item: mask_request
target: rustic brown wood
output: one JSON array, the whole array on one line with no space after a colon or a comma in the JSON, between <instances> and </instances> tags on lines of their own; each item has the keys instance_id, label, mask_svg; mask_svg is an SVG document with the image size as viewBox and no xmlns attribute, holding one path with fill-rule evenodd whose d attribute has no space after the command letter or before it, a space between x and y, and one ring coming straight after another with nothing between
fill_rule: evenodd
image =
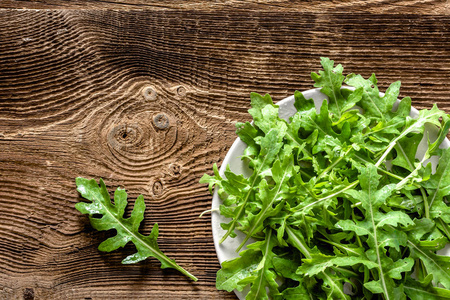
<instances>
[{"instance_id":1,"label":"rustic brown wood","mask_svg":"<svg viewBox=\"0 0 450 300\"><path fill-rule=\"evenodd\" d=\"M234 139L234 122L248 120L248 96L251 91L270 94L278 101L295 91L313 88L309 73L319 69L319 56L328 56L345 66L347 72L357 72L367 76L376 72L382 90L392 81L401 80L403 84L401 96L411 96L415 107L429 107L435 102L449 113L450 43L450 17L442 15L415 15L415 9L409 15L290 12L283 1L280 11L271 11L274 1L268 10L253 11L224 9L215 11L165 10L115 12L86 10L0 10L0 223L0 299L236 299L233 294L215 290L215 273L219 268L212 241L209 217L198 218L199 214L210 207L211 199L206 187L197 182L204 172L210 172L212 163L221 162ZM78 176L103 178L111 192L118 186L127 188L131 206L139 193L144 195L148 206L142 232L148 234L154 221L160 225L160 248L200 279L195 284L173 270L162 270L154 258L135 265L121 265L120 261L134 250L132 246L112 253L102 253L97 250L98 244L111 234L92 230L87 218L73 208L80 199L73 179ZM426 6L437 1L416 1ZM65 1L55 1L57 7L62 7ZM385 1L392 4L405 2ZM35 3L44 5L50 1Z\"/></svg>"},{"instance_id":2,"label":"rustic brown wood","mask_svg":"<svg viewBox=\"0 0 450 300\"><path fill-rule=\"evenodd\" d=\"M180 0L163 1L155 0L2 0L0 3L0 8L50 9L109 9L120 10L141 9L164 10L189 10L212 11L224 9L232 9L236 11L251 11L268 10L276 12L300 12L304 13L309 12L322 13L327 12L334 13L338 12L349 13L350 11L354 13L361 12L399 14L407 13L410 14L450 14L450 3L446 0L347 0L335 1L313 0L223 0L219 1L203 0L196 0L192 1Z\"/></svg>"}]
</instances>

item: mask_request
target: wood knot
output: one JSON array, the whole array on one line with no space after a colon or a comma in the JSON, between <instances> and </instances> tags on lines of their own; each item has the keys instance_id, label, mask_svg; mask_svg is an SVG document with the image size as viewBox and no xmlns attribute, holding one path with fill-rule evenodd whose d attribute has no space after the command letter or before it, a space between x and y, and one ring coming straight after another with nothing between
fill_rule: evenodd
<instances>
[{"instance_id":1,"label":"wood knot","mask_svg":"<svg viewBox=\"0 0 450 300\"><path fill-rule=\"evenodd\" d=\"M34 300L35 296L34 297L34 292L33 288L25 288L23 292L23 299L26 300Z\"/></svg>"},{"instance_id":2,"label":"wood knot","mask_svg":"<svg viewBox=\"0 0 450 300\"><path fill-rule=\"evenodd\" d=\"M139 126L133 125L122 125L124 124L113 127L108 134L108 142L114 149L118 150L138 144L141 142L143 133Z\"/></svg>"},{"instance_id":3,"label":"wood knot","mask_svg":"<svg viewBox=\"0 0 450 300\"><path fill-rule=\"evenodd\" d=\"M181 174L181 167L180 165L176 163L173 163L169 165L169 169L172 176L177 177Z\"/></svg>"},{"instance_id":4,"label":"wood knot","mask_svg":"<svg viewBox=\"0 0 450 300\"><path fill-rule=\"evenodd\" d=\"M144 88L142 93L145 99L151 101L152 101L156 100L158 95L156 91L151 87L148 87Z\"/></svg>"},{"instance_id":5,"label":"wood knot","mask_svg":"<svg viewBox=\"0 0 450 300\"><path fill-rule=\"evenodd\" d=\"M170 123L169 119L167 115L163 113L159 113L153 117L153 124L159 129L163 130L168 128L170 124Z\"/></svg>"},{"instance_id":6,"label":"wood knot","mask_svg":"<svg viewBox=\"0 0 450 300\"><path fill-rule=\"evenodd\" d=\"M155 196L161 195L163 192L163 187L162 182L158 180L154 182L152 187L152 191Z\"/></svg>"},{"instance_id":7,"label":"wood knot","mask_svg":"<svg viewBox=\"0 0 450 300\"><path fill-rule=\"evenodd\" d=\"M187 92L185 87L184 86L180 86L176 89L178 90L176 91L179 96L182 97L186 96Z\"/></svg>"}]
</instances>

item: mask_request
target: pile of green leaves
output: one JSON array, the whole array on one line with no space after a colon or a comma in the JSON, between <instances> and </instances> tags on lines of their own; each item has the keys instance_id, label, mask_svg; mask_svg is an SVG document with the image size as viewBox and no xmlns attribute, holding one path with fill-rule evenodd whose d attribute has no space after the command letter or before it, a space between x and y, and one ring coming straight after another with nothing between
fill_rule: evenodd
<instances>
[{"instance_id":1,"label":"pile of green leaves","mask_svg":"<svg viewBox=\"0 0 450 300\"><path fill-rule=\"evenodd\" d=\"M253 117L253 123L237 123L237 135L248 145L242 157L253 172L249 178L234 173L228 168L222 178L214 165L214 176L204 175L200 182L209 184L210 190L215 186L223 202L219 212L232 221L221 226L226 232L221 241L235 237L237 229L247 235L237 251L252 237L255 241L235 259L224 262L217 275L217 289L230 291L250 286L246 299L375 299L397 300L402 299L450 299L450 257L437 255L436 251L443 249L450 239L450 208L448 204L450 189L450 149L438 149L450 127L450 116L434 106L429 110L421 110L416 118L410 118L411 98L403 98L397 107L393 106L399 94L400 82L392 83L383 97L379 93L375 74L368 79L356 74L342 75L343 67L326 58L322 58L323 71L311 74L315 84L329 98L328 102L324 100L318 113L312 99L305 99L301 92L295 92L295 106L298 112L287 122L278 116L278 106L274 105L269 95L251 94L251 108L249 112ZM427 151L420 157L416 157L418 146L424 138ZM437 138L430 139L425 127L437 130ZM429 158L438 156L439 160L434 173ZM343 83L353 88L342 88Z\"/></svg>"},{"instance_id":2,"label":"pile of green leaves","mask_svg":"<svg viewBox=\"0 0 450 300\"><path fill-rule=\"evenodd\" d=\"M174 260L169 258L160 250L157 242L157 238L159 234L159 228L157 223L155 223L149 236L142 235L139 231L140 224L144 218L145 205L143 196L141 194L136 200L130 218L123 218L127 204L127 192L123 189L117 188L114 194L114 203L112 203L104 182L101 178L100 181L100 187L94 179L89 180L84 178L76 178L77 189L82 196L91 202L78 202L75 206L81 213L89 215L91 225L98 231L115 229L118 234L109 238L101 243L98 248L101 251L110 252L125 246L127 243L131 242L136 246L137 252L125 258L122 262L124 264L131 264L136 263L151 257L158 259L161 263L161 268L173 268L195 281L197 281L196 277L178 265Z\"/></svg>"}]
</instances>

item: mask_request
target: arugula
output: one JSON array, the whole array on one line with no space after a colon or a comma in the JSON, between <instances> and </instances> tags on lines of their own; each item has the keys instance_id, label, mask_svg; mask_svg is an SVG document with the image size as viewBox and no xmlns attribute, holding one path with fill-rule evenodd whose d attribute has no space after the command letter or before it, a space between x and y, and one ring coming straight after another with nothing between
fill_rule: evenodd
<instances>
[{"instance_id":1,"label":"arugula","mask_svg":"<svg viewBox=\"0 0 450 300\"><path fill-rule=\"evenodd\" d=\"M436 253L450 241L450 149L440 149L450 127L450 116L435 106L421 110L416 118L410 117L411 99L407 97L396 103L400 90L400 81L391 84L382 97L374 74L368 80L357 74L343 75L343 67L326 58L321 58L323 70L310 74L315 84L328 98L322 102L318 112L312 99L305 99L302 93L296 91L294 105L298 112L287 122L278 116L278 107L268 95L251 94L251 113L254 123L237 123L237 135L248 145L242 157L252 171L249 178L233 173L228 167L222 177L215 164L213 177L205 174L199 182L209 184L210 192L215 187L223 201L219 212L232 220L222 226L226 231L220 242L235 237L238 230L247 236L235 251L239 251L250 238L257 240L240 253L239 257L223 263L217 274L216 287L221 290L242 290L249 285L248 299L450 299L450 258ZM426 151L418 153L419 144L426 145ZM434 167L428 162L432 158L438 160ZM435 138L431 138L430 130L437 132Z\"/></svg>"},{"instance_id":2,"label":"arugula","mask_svg":"<svg viewBox=\"0 0 450 300\"><path fill-rule=\"evenodd\" d=\"M78 177L76 179L77 189L81 196L90 201L90 203L84 202L80 202L75 205L76 209L85 214L89 214L90 222L94 229L100 230L108 230L115 229L117 233L115 236L109 238L101 243L98 248L101 251L110 252L125 246L128 242L132 242L136 246L137 252L125 258L122 262L124 264L133 264L151 257L158 259L161 263L161 268L173 268L197 282L197 278L181 267L172 259L168 258L159 248L157 243L157 239L159 232L158 224L155 223L149 236L142 235L139 231L140 224L144 218L145 205L143 196L141 194L136 200L130 218L123 217L127 204L127 194L124 189L117 188L114 194L114 203L112 203L104 182L101 178L100 181L100 187L94 179L90 180ZM97 215L101 215L100 219Z\"/></svg>"}]
</instances>

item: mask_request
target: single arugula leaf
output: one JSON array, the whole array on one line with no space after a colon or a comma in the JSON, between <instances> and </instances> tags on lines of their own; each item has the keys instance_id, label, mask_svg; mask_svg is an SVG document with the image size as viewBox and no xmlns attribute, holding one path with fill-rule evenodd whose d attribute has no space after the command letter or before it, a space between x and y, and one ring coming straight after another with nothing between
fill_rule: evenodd
<instances>
[{"instance_id":1,"label":"single arugula leaf","mask_svg":"<svg viewBox=\"0 0 450 300\"><path fill-rule=\"evenodd\" d=\"M337 137L337 135L332 128L332 121L328 109L328 105L326 101L323 101L322 105L320 109L320 113L318 115L315 109L312 109L301 114L297 114L293 117L292 122L298 122L299 127L302 132L312 133L317 129L319 137L323 137L329 135L333 137Z\"/></svg>"},{"instance_id":2,"label":"single arugula leaf","mask_svg":"<svg viewBox=\"0 0 450 300\"><path fill-rule=\"evenodd\" d=\"M393 165L399 166L411 172L413 172L416 159L415 157L419 144L423 137L421 134L416 134L411 137L406 137L396 143L395 148L397 155L392 162Z\"/></svg>"},{"instance_id":3,"label":"single arugula leaf","mask_svg":"<svg viewBox=\"0 0 450 300\"><path fill-rule=\"evenodd\" d=\"M388 114L390 114L391 118L397 117L401 117L405 118L409 116L410 116L411 110L411 103L412 101L410 97L406 97L402 99L398 105L397 109L394 111L392 111Z\"/></svg>"},{"instance_id":4,"label":"single arugula leaf","mask_svg":"<svg viewBox=\"0 0 450 300\"><path fill-rule=\"evenodd\" d=\"M442 149L442 154L439 160L439 163L435 174L431 175L430 179L424 183L425 188L429 191L429 205L433 210L433 205L438 203L442 205L443 197L450 195L450 148Z\"/></svg>"},{"instance_id":5,"label":"single arugula leaf","mask_svg":"<svg viewBox=\"0 0 450 300\"><path fill-rule=\"evenodd\" d=\"M235 289L239 291L242 291L244 287L248 285L250 281L254 280L253 271L257 268L262 256L260 252L249 249L241 252L239 257L232 260L226 261L222 263L222 268L217 272L216 283L216 288L219 290L225 290L229 292L233 291ZM245 282L244 279L248 279Z\"/></svg>"},{"instance_id":6,"label":"single arugula leaf","mask_svg":"<svg viewBox=\"0 0 450 300\"><path fill-rule=\"evenodd\" d=\"M90 221L92 226L99 231L115 229L117 234L102 242L98 247L100 251L110 252L125 246L128 242L132 242L136 247L138 252L125 258L121 263L128 264L136 263L151 257L158 259L161 263L161 268L173 268L197 282L197 278L181 267L172 259L168 258L159 248L157 243L157 239L159 232L157 223L155 223L149 236L145 236L139 233L139 227L141 222L144 218L145 203L142 194L137 198L130 217L128 218L122 218L127 204L127 195L124 189L118 188L114 194L114 204L112 203L104 182L100 178L100 187L94 179L90 180L78 177L76 178L77 190L84 198L91 201L92 203L80 202L75 205L76 209L85 214L89 214ZM94 215L102 215L101 219L94 217Z\"/></svg>"},{"instance_id":7,"label":"single arugula leaf","mask_svg":"<svg viewBox=\"0 0 450 300\"><path fill-rule=\"evenodd\" d=\"M220 176L217 164L214 164L213 167L214 176L209 176L211 175L205 174L203 175L199 182L208 184L208 187L211 194L213 194L213 190L214 186L220 186L221 188L222 177Z\"/></svg>"},{"instance_id":8,"label":"single arugula leaf","mask_svg":"<svg viewBox=\"0 0 450 300\"><path fill-rule=\"evenodd\" d=\"M433 277L434 276L430 275L423 281L418 281L411 278L407 279L404 285L404 289L407 296L412 300L437 300L450 299L450 291L442 288L434 287L431 282Z\"/></svg>"},{"instance_id":9,"label":"single arugula leaf","mask_svg":"<svg viewBox=\"0 0 450 300\"><path fill-rule=\"evenodd\" d=\"M292 288L288 288L283 291L281 295L281 299L288 300L308 299L313 299L314 295L309 292L302 284L300 284L296 287Z\"/></svg>"},{"instance_id":10,"label":"single arugula leaf","mask_svg":"<svg viewBox=\"0 0 450 300\"><path fill-rule=\"evenodd\" d=\"M450 275L448 270L450 270L450 257L437 255L433 251L427 250L422 248L413 241L409 240L408 242L408 246L411 252L411 257L420 259L425 266L429 274L433 274L437 282L441 283L445 288L450 289Z\"/></svg>"},{"instance_id":11,"label":"single arugula leaf","mask_svg":"<svg viewBox=\"0 0 450 300\"><path fill-rule=\"evenodd\" d=\"M249 113L253 116L254 124L266 134L270 131L277 128L279 132L284 134L285 129L286 131L286 126L285 122L281 121L278 115L278 106L274 105L270 95L267 94L263 96L256 93L251 93L251 103L252 107L249 109Z\"/></svg>"},{"instance_id":12,"label":"single arugula leaf","mask_svg":"<svg viewBox=\"0 0 450 300\"><path fill-rule=\"evenodd\" d=\"M393 106L397 99L399 92L400 86L400 82L398 81L392 84L388 89L383 97L381 97L377 86L377 80L374 73L370 78L366 80L360 75L351 74L346 77L345 81L347 84L356 88L363 88L362 99L358 104L364 109L364 115L367 117L374 117L383 120L387 117L392 110Z\"/></svg>"},{"instance_id":13,"label":"single arugula leaf","mask_svg":"<svg viewBox=\"0 0 450 300\"><path fill-rule=\"evenodd\" d=\"M308 259L303 259L303 263L297 270L297 274L302 274L306 276L313 276L318 274L333 266L343 267L354 266L360 264L365 266L369 269L373 269L379 267L376 263L369 260L364 255L360 257L352 256L329 256L321 254L314 254Z\"/></svg>"},{"instance_id":14,"label":"single arugula leaf","mask_svg":"<svg viewBox=\"0 0 450 300\"><path fill-rule=\"evenodd\" d=\"M442 119L442 123L440 128L436 139L432 142L431 142L428 137L428 148L425 153L424 158L422 158L422 162L423 161L436 154L440 156L440 151L441 152L439 148L441 144L446 137L450 128L450 116L444 113L441 117Z\"/></svg>"},{"instance_id":15,"label":"single arugula leaf","mask_svg":"<svg viewBox=\"0 0 450 300\"><path fill-rule=\"evenodd\" d=\"M246 299L268 299L268 295L266 289L267 286L270 292L268 293L273 295L278 294L278 285L276 281L276 274L273 268L273 264L272 260L275 255L272 250L276 242L276 240L269 227L266 232L264 241L255 243L248 246L249 249L259 249L262 254L262 258L258 266L253 273L256 278L254 279L249 292L246 297Z\"/></svg>"},{"instance_id":16,"label":"single arugula leaf","mask_svg":"<svg viewBox=\"0 0 450 300\"><path fill-rule=\"evenodd\" d=\"M319 72L319 75L313 72L311 73L311 77L316 83L313 85L316 87L321 87L321 92L329 97L329 108L331 112L335 114L340 118L343 112L354 106L359 99L353 99L354 102L351 101L352 98L346 98L342 95L341 90L342 83L345 77L342 75L343 69L342 65L338 65L334 68L334 61L324 57L321 57L321 64L324 70Z\"/></svg>"},{"instance_id":17,"label":"single arugula leaf","mask_svg":"<svg viewBox=\"0 0 450 300\"><path fill-rule=\"evenodd\" d=\"M313 99L306 99L301 92L296 91L294 97L295 95L295 100L294 105L297 109L297 113L289 119L291 120L287 125L286 136L286 143L293 148L293 152L298 154L303 153L303 158L308 159L312 159L311 149L317 141L318 130L314 130L312 134L306 139L302 139L299 135L300 128L302 127L302 122L300 119L303 114L314 115L316 112Z\"/></svg>"},{"instance_id":18,"label":"single arugula leaf","mask_svg":"<svg viewBox=\"0 0 450 300\"><path fill-rule=\"evenodd\" d=\"M278 256L274 256L272 260L273 265L276 272L286 278L292 279L299 282L302 280L303 276L296 274L297 268L298 268L296 264L293 264L293 259L291 258L286 258Z\"/></svg>"},{"instance_id":19,"label":"single arugula leaf","mask_svg":"<svg viewBox=\"0 0 450 300\"><path fill-rule=\"evenodd\" d=\"M298 91L295 91L294 94L294 106L299 114L301 114L312 109L315 109L315 104L313 99L306 99L302 93Z\"/></svg>"},{"instance_id":20,"label":"single arugula leaf","mask_svg":"<svg viewBox=\"0 0 450 300\"><path fill-rule=\"evenodd\" d=\"M256 144L255 139L259 136L258 129L248 122L245 123L237 123L236 126L236 133L242 141L246 143L247 147L245 148L244 153L242 158L250 158L257 156L259 152L259 146Z\"/></svg>"}]
</instances>

